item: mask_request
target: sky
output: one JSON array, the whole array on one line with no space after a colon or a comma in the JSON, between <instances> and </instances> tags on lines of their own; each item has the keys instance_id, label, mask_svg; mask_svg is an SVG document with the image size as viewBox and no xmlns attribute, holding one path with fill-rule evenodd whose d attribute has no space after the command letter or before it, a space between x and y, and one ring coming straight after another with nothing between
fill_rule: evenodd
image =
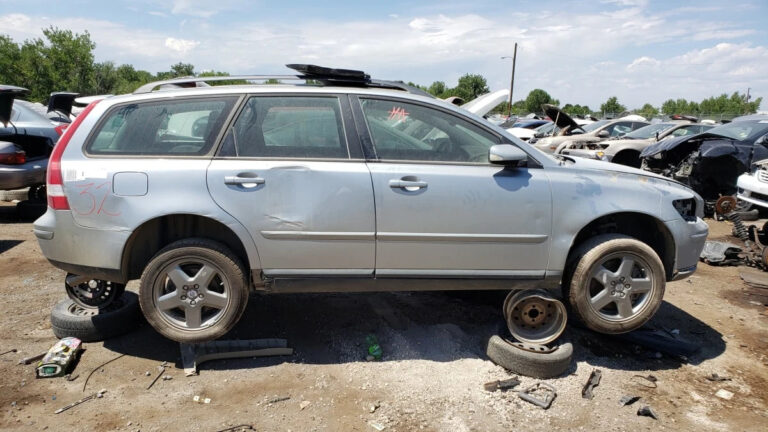
<instances>
[{"instance_id":1,"label":"sky","mask_svg":"<svg viewBox=\"0 0 768 432\"><path fill-rule=\"evenodd\" d=\"M238 74L291 74L284 64L303 63L364 70L375 78L411 81L424 85L440 80L451 88L464 73L484 75L492 91L509 87L512 63L514 44L518 43L514 99L523 99L531 89L542 88L562 103L589 105L594 111L612 95L629 108L638 108L646 102L658 107L666 100L681 98L698 101L707 97L738 92L768 99L768 0L694 1L616 0L567 1L440 0L369 2L350 1L176 0L120 0L98 1L74 0L0 0L0 31L18 42L42 36L41 29L53 26L78 32L88 31L96 44L95 61L111 61L154 72L169 70L176 62L193 63L196 71L215 70ZM768 110L768 100L760 108Z\"/></svg>"}]
</instances>

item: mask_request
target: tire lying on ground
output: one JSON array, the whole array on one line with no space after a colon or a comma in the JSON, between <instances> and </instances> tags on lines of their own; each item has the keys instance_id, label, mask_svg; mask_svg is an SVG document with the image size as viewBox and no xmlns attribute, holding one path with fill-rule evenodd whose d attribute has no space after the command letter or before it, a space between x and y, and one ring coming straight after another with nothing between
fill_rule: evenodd
<instances>
[{"instance_id":1,"label":"tire lying on ground","mask_svg":"<svg viewBox=\"0 0 768 432\"><path fill-rule=\"evenodd\" d=\"M77 304L69 298L58 303L51 312L51 324L54 335L59 338L68 337L76 337L85 342L101 341L113 337L127 333L136 327L140 318L138 296L132 292L124 292L122 296L116 299L105 308L85 308Z\"/></svg>"},{"instance_id":2,"label":"tire lying on ground","mask_svg":"<svg viewBox=\"0 0 768 432\"><path fill-rule=\"evenodd\" d=\"M571 363L573 352L573 348L571 343L556 344L550 347L538 346L536 353L530 345L528 350L521 344L512 343L495 334L489 339L486 352L489 358L496 364L508 370L518 374L536 378L552 378L560 375L567 371Z\"/></svg>"}]
</instances>

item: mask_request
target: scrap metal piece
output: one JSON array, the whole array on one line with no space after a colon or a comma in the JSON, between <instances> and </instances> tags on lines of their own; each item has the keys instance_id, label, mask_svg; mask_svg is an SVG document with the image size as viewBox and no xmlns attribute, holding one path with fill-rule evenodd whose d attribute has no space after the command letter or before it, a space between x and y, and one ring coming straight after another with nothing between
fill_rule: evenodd
<instances>
[{"instance_id":1,"label":"scrap metal piece","mask_svg":"<svg viewBox=\"0 0 768 432\"><path fill-rule=\"evenodd\" d=\"M658 421L658 417L651 407L646 405L638 409L637 414L639 416L643 416L650 417Z\"/></svg>"},{"instance_id":2,"label":"scrap metal piece","mask_svg":"<svg viewBox=\"0 0 768 432\"><path fill-rule=\"evenodd\" d=\"M158 373L157 375L147 387L146 390L149 390L160 378L164 373L167 366L167 362L164 361L161 365L158 366Z\"/></svg>"},{"instance_id":3,"label":"scrap metal piece","mask_svg":"<svg viewBox=\"0 0 768 432\"><path fill-rule=\"evenodd\" d=\"M516 377L504 380L498 380L486 383L484 385L485 390L491 392L498 390L506 391L507 390L515 387L520 384L520 380Z\"/></svg>"},{"instance_id":4,"label":"scrap metal piece","mask_svg":"<svg viewBox=\"0 0 768 432\"><path fill-rule=\"evenodd\" d=\"M625 334L617 335L615 337L671 356L677 358L684 360L691 357L700 350L700 345L688 342L680 338L673 338L661 331L650 329L642 328Z\"/></svg>"},{"instance_id":5,"label":"scrap metal piece","mask_svg":"<svg viewBox=\"0 0 768 432\"><path fill-rule=\"evenodd\" d=\"M710 381L717 382L725 381L729 381L732 379L729 377L720 376L716 373L712 373L712 374L707 376L706 379Z\"/></svg>"},{"instance_id":6,"label":"scrap metal piece","mask_svg":"<svg viewBox=\"0 0 768 432\"><path fill-rule=\"evenodd\" d=\"M540 382L522 391L518 392L518 396L523 400L535 405L545 410L549 408L557 395L555 388L543 382Z\"/></svg>"},{"instance_id":7,"label":"scrap metal piece","mask_svg":"<svg viewBox=\"0 0 768 432\"><path fill-rule=\"evenodd\" d=\"M186 376L197 375L197 367L204 362L211 360L224 359L268 356L287 355L293 355L293 349L287 347L287 339L253 339L251 340L220 340L196 344L180 344L182 362Z\"/></svg>"},{"instance_id":8,"label":"scrap metal piece","mask_svg":"<svg viewBox=\"0 0 768 432\"><path fill-rule=\"evenodd\" d=\"M646 375L648 376L640 375L635 375L632 377L635 382L636 383L648 388L657 388L658 386L657 381L659 380L653 375ZM639 381L633 378L640 378L644 380L647 384L642 381Z\"/></svg>"},{"instance_id":9,"label":"scrap metal piece","mask_svg":"<svg viewBox=\"0 0 768 432\"><path fill-rule=\"evenodd\" d=\"M44 357L47 352L43 352L43 353L28 357L21 359L18 364L22 364L27 365L40 360Z\"/></svg>"},{"instance_id":10,"label":"scrap metal piece","mask_svg":"<svg viewBox=\"0 0 768 432\"><path fill-rule=\"evenodd\" d=\"M592 391L595 387L599 385L602 375L602 370L596 369L592 371L588 380L585 384L582 390L582 397L589 400L593 399L593 395Z\"/></svg>"},{"instance_id":11,"label":"scrap metal piece","mask_svg":"<svg viewBox=\"0 0 768 432\"><path fill-rule=\"evenodd\" d=\"M90 400L102 397L106 390L107 389L103 389L98 392L90 395L79 400L69 404L54 411L54 414L58 414Z\"/></svg>"},{"instance_id":12,"label":"scrap metal piece","mask_svg":"<svg viewBox=\"0 0 768 432\"><path fill-rule=\"evenodd\" d=\"M0 356L11 353L13 353L17 352L17 349L13 349L0 353Z\"/></svg>"},{"instance_id":13,"label":"scrap metal piece","mask_svg":"<svg viewBox=\"0 0 768 432\"><path fill-rule=\"evenodd\" d=\"M627 395L622 397L619 402L621 406L626 406L634 404L636 402L642 398L639 396L631 396Z\"/></svg>"}]
</instances>

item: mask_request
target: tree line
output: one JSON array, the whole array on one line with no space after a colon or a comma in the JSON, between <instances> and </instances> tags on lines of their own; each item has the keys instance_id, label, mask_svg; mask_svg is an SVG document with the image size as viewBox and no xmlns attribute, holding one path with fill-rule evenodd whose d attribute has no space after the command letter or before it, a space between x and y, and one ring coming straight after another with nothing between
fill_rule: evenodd
<instances>
[{"instance_id":1,"label":"tree line","mask_svg":"<svg viewBox=\"0 0 768 432\"><path fill-rule=\"evenodd\" d=\"M29 100L45 102L52 91L72 91L85 95L130 93L140 86L149 82L184 76L229 76L227 72L211 71L196 73L192 64L180 62L171 66L169 70L153 73L143 70L138 70L128 64L117 65L111 61L96 62L93 52L96 46L87 31L81 34L52 27L43 30L43 37L26 40L21 43L14 42L9 36L0 35L0 83L24 87L30 90ZM631 112L650 118L663 114L718 115L733 116L757 112L763 97L749 101L745 95L735 92L731 95L713 96L697 102L680 98L667 100L659 108L647 103ZM448 87L444 81L436 81L428 86L409 83L439 98L459 97L466 102L490 91L485 78L481 75L468 73L462 76L455 87ZM560 106L560 102L542 89L534 89L523 99L514 102L510 110L514 115L541 113L543 103ZM571 115L602 117L606 114L616 115L627 112L627 108L619 102L617 96L611 96L601 105L599 111L592 110L589 106L567 103L561 109ZM504 102L494 109L494 113L506 113L509 109L509 102ZM231 84L236 81L219 83Z\"/></svg>"}]
</instances>

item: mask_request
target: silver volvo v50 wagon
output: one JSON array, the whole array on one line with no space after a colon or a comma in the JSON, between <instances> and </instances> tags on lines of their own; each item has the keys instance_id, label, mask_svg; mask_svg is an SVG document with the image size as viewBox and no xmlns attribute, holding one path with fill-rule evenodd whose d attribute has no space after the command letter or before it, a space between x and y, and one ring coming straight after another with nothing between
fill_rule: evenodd
<instances>
[{"instance_id":1,"label":"silver volvo v50 wagon","mask_svg":"<svg viewBox=\"0 0 768 432\"><path fill-rule=\"evenodd\" d=\"M299 74L275 78L298 84L209 86L203 83L217 78L187 78L149 84L128 95L116 96L91 104L66 131L53 151L47 172L48 210L33 226L44 256L54 265L70 273L71 291L109 286L118 295L127 281L140 279L140 305L147 319L158 332L175 341L197 342L219 338L234 326L244 311L250 289L276 292L481 289L547 289L564 300L571 316L597 332L622 333L648 322L662 302L666 282L692 274L707 234L701 198L686 186L647 172L605 162L545 154L477 116L397 82L375 80L358 71L291 65ZM276 77L249 76L250 80Z\"/></svg>"}]
</instances>

